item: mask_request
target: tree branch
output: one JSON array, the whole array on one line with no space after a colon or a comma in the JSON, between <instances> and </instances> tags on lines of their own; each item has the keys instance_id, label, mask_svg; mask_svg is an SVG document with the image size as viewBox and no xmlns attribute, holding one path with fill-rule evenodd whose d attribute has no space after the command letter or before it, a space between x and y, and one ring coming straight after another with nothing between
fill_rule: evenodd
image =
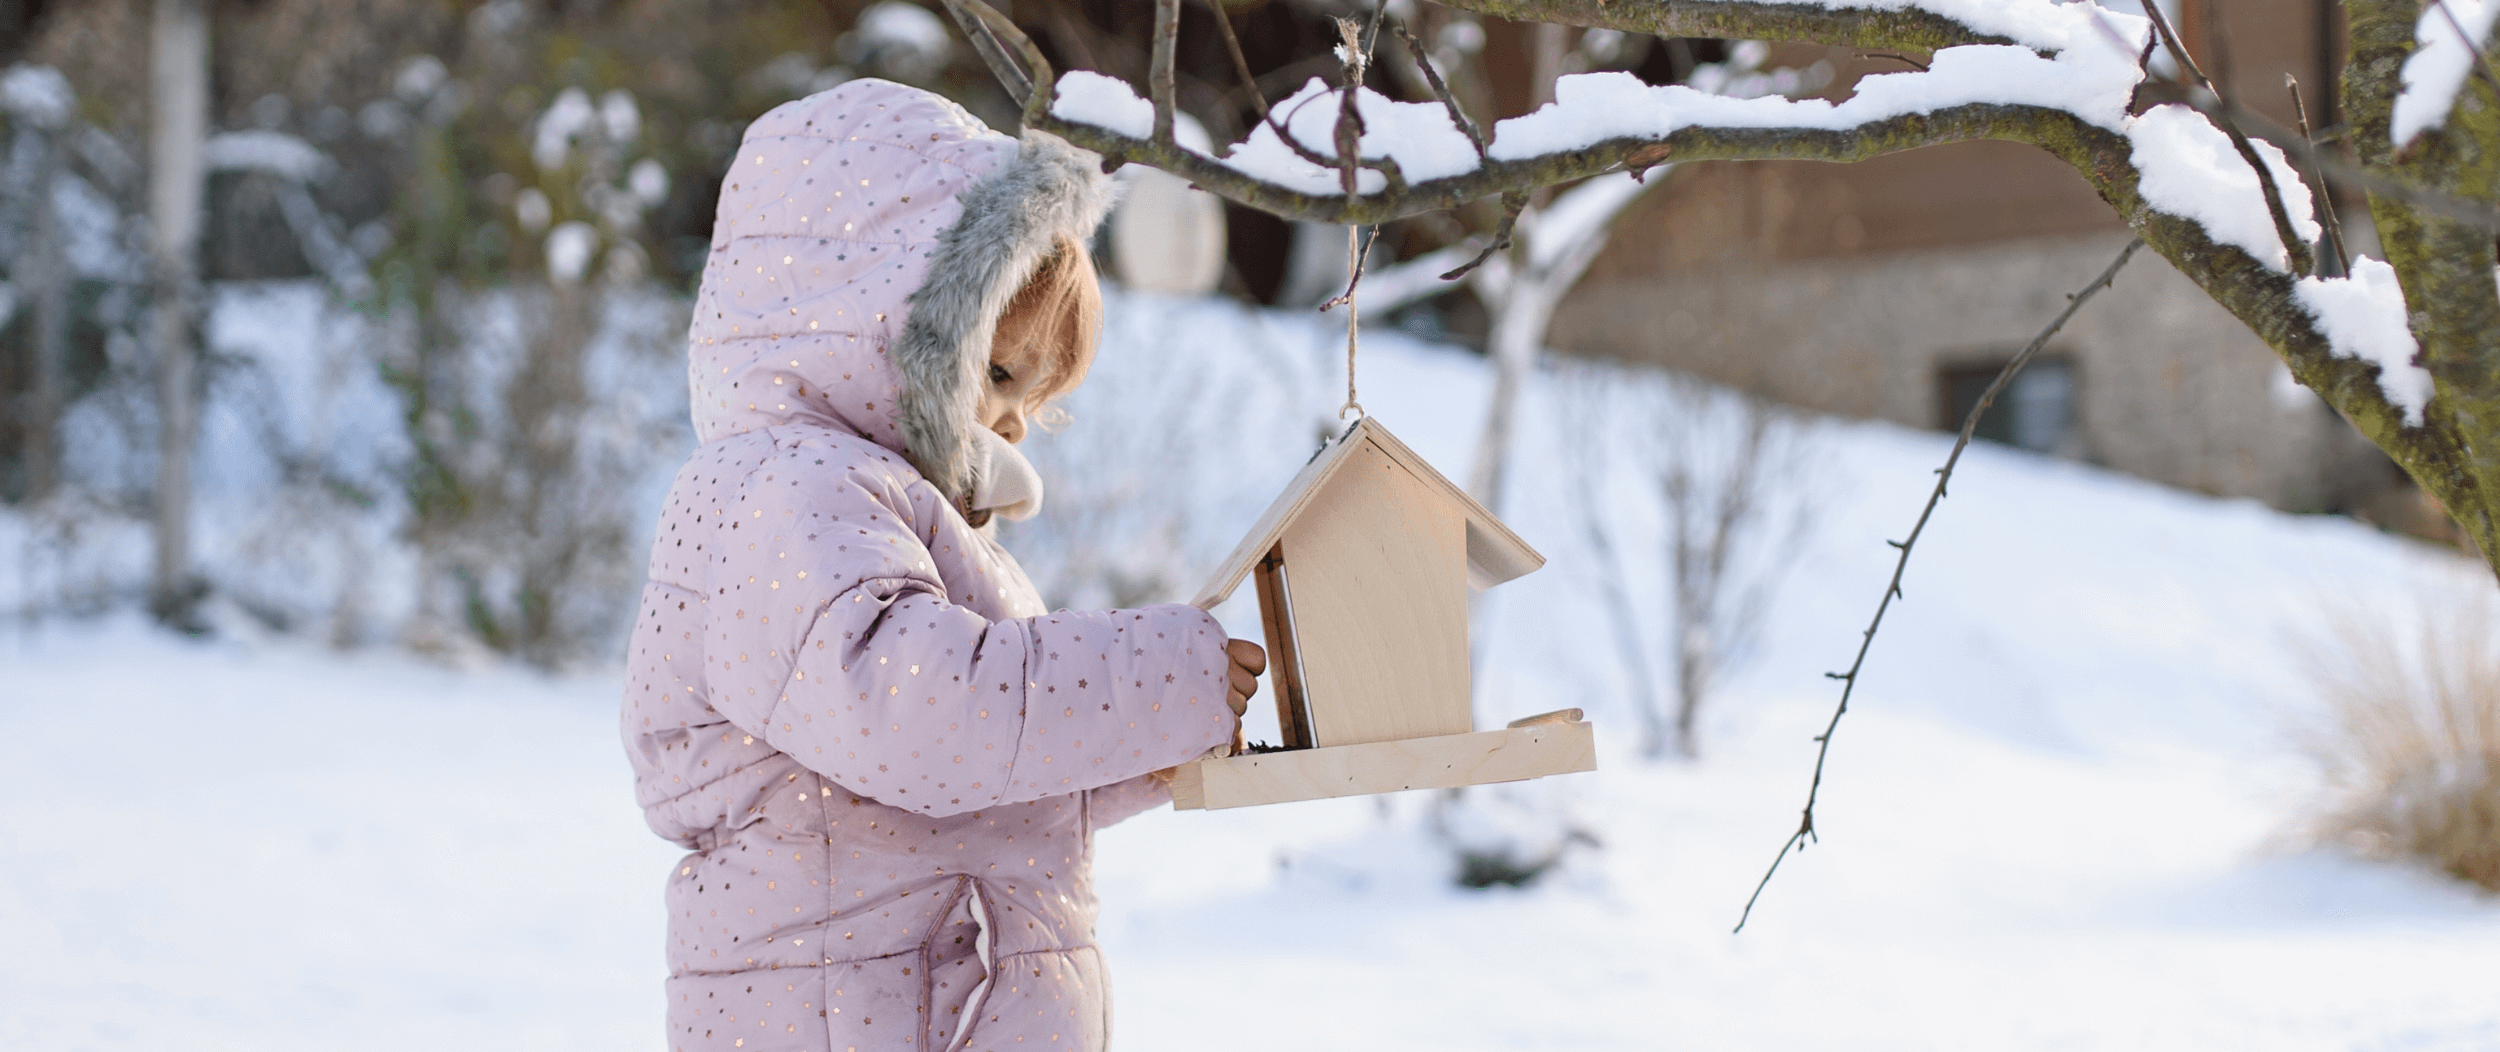
<instances>
[{"instance_id":1,"label":"tree branch","mask_svg":"<svg viewBox=\"0 0 2500 1052\"><path fill-rule=\"evenodd\" d=\"M2337 276L2349 274L2351 263L2342 232L2340 217L2325 176L2313 159L2306 166L2318 217L2325 228L2327 244L2335 259ZM2315 139L2298 80L2287 72L2285 80L2297 123L2297 129L2305 141L2314 151Z\"/></svg>"},{"instance_id":2,"label":"tree branch","mask_svg":"<svg viewBox=\"0 0 2500 1052\"><path fill-rule=\"evenodd\" d=\"M1435 68L1423 44L1401 24L1391 21L1388 27L1406 43L1415 64L1421 71L1432 93L1443 105L1454 125L1466 134L1480 160L1487 159L1486 142L1478 126L1469 118Z\"/></svg>"},{"instance_id":3,"label":"tree branch","mask_svg":"<svg viewBox=\"0 0 2500 1052\"><path fill-rule=\"evenodd\" d=\"M2056 134L2079 121L2062 112L2035 107L1967 104L1924 114L1904 114L1845 130L1687 126L1659 138L1624 137L1524 160L1489 160L1473 171L1358 196L1304 193L1270 183L1192 151L1045 114L1029 124L1096 152L1170 172L1221 196L1285 217L1341 225L1372 225L1425 212L1449 209L1472 201L1674 160L1793 158L1832 161L1856 161L1923 146L1983 139L2028 141ZM1324 157L1326 167L1335 168L1341 161Z\"/></svg>"},{"instance_id":4,"label":"tree branch","mask_svg":"<svg viewBox=\"0 0 2500 1052\"><path fill-rule=\"evenodd\" d=\"M2419 437L2406 434L2400 412L2377 385L2375 364L2338 356L2293 293L2293 277L2274 270L2235 247L2216 243L2198 222L2154 211L2139 194L2130 141L2059 109L1972 103L1923 114L1902 114L1844 130L1686 125L1660 138L1624 137L1529 159L1492 161L1461 175L1416 182L1357 197L1303 193L1264 181L1196 153L1045 115L1033 124L1083 147L1172 172L1209 191L1280 216L1341 225L1375 225L1413 214L1448 209L1494 195L1523 201L1531 189L1673 160L1792 159L1851 162L1931 145L1986 139L2022 142L2048 149L2079 171L2150 245L2281 354L2304 383L2323 394L2362 431L2405 463Z\"/></svg>"},{"instance_id":5,"label":"tree branch","mask_svg":"<svg viewBox=\"0 0 2500 1052\"><path fill-rule=\"evenodd\" d=\"M2370 204L2384 255L2404 290L2409 326L2420 348L2418 363L2433 376L2435 391L2421 428L2404 430L2405 445L2396 447L2362 425L2466 529L2488 561L2500 569L2500 444L2490 440L2492 421L2500 419L2500 331L2500 297L2492 278L2493 230L2397 197L2373 193ZM2399 149L2390 134L2403 60L2413 52L2422 9L2415 0L2346 0L2352 56L2343 79L2353 145L2364 165L2447 194L2487 203L2500 193L2500 95L2478 77L2463 83L2443 124Z\"/></svg>"},{"instance_id":6,"label":"tree branch","mask_svg":"<svg viewBox=\"0 0 2500 1052\"><path fill-rule=\"evenodd\" d=\"M1270 123L1269 106L1258 84L1258 79L1252 72L1221 0L1205 0L1234 66L1249 96L1261 123Z\"/></svg>"},{"instance_id":7,"label":"tree branch","mask_svg":"<svg viewBox=\"0 0 2500 1052\"><path fill-rule=\"evenodd\" d=\"M2255 174L2259 188L2293 271L2306 274L2314 270L2314 259L2306 242L2296 234L2270 167L2264 163L2231 115L2234 107L2228 94L2205 74L2187 53L2156 0L2148 0L2142 6L2174 60L2194 78L2198 87L2213 94L2221 103L2221 113L2207 113L2224 132L2235 150ZM2217 8L2209 5L2206 9L2209 18L2218 18Z\"/></svg>"},{"instance_id":8,"label":"tree branch","mask_svg":"<svg viewBox=\"0 0 2500 1052\"><path fill-rule=\"evenodd\" d=\"M1181 0L1156 0L1150 73L1150 88L1154 110L1152 137L1158 141L1172 141L1175 118L1175 60Z\"/></svg>"},{"instance_id":9,"label":"tree branch","mask_svg":"<svg viewBox=\"0 0 2500 1052\"><path fill-rule=\"evenodd\" d=\"M2052 336L2093 296L2108 285L2145 242L2132 238L2114 261L2089 284L2070 296L2067 307L2002 369L1969 412L1922 511L1905 540L1887 542L1899 551L1894 570L1848 671L1825 674L1844 683L1841 698L1824 731L1815 738L1819 748L1799 828L1785 841L1745 906L1734 931L1741 932L1761 894L1786 856L1819 839L1814 824L1814 813L1831 741L1862 673L1866 657L1891 603L1902 597L1901 582L1913 549L1947 490L1950 478L1983 415L2015 374L2032 359Z\"/></svg>"},{"instance_id":10,"label":"tree branch","mask_svg":"<svg viewBox=\"0 0 2500 1052\"><path fill-rule=\"evenodd\" d=\"M2396 156L2384 139L2397 69L2410 48L2418 0L2347 0L2355 49L2345 84L2358 166L2242 112L2211 90L2187 90L2184 99L2225 130L2246 162L2253 156L2243 125L2333 179L2366 186L2437 389L2425 423L2412 424L2380 387L2377 363L2339 355L2297 294L2296 279L2211 236L2199 222L2155 210L2142 198L2132 141L2062 109L1974 102L1885 117L1851 128L1683 126L1661 136L1628 136L1522 159L1489 158L1460 174L1409 183L1390 159L1349 157L1360 144L1359 119L1340 88L1336 157L1324 157L1269 119L1287 147L1308 162L1346 178L1348 168L1379 170L1387 185L1373 194L1310 193L1261 179L1159 136L1138 137L1056 116L1047 64L1011 22L980 0L943 0L966 25L975 19L1002 43L981 50L1011 86L1020 74L1032 85L1024 123L1102 154L1108 166L1131 161L1176 174L1205 190L1282 217L1363 227L1490 198L1521 199L1542 188L1669 161L1770 159L1850 162L1924 146L1983 139L2022 142L2051 151L2082 174L2140 237L2281 355L2302 383L2317 391L2463 520L2489 559L2500 568L2500 443L2473 440L2488 430L2472 421L2500 419L2500 377L2482 377L2500 339L2500 301L2491 284L2492 234L2500 229L2500 153L2482 145L2500 139L2500 95L2478 80L2468 86L2479 105L2459 104L2447 127ZM1863 47L1914 49L2003 41L1918 9L1877 11L1721 0L1455 0L1451 6L1488 14L1584 26L1676 35L1810 40ZM2273 171L2260 157L2251 164L2288 255L2298 264L2312 254L2290 227Z\"/></svg>"},{"instance_id":11,"label":"tree branch","mask_svg":"<svg viewBox=\"0 0 2500 1052\"><path fill-rule=\"evenodd\" d=\"M983 0L941 0L994 75L1023 108L1023 122L1030 127L1036 118L1046 114L1055 99L1056 77L1044 55L1012 21Z\"/></svg>"},{"instance_id":12,"label":"tree branch","mask_svg":"<svg viewBox=\"0 0 2500 1052\"><path fill-rule=\"evenodd\" d=\"M2014 44L2019 42L1992 34L1977 33L1953 19L1920 9L1828 8L1812 3L1759 3L1746 0L1446 0L1445 7L1508 19L1649 34L1664 38L1799 40L1844 47L1926 51L1966 44Z\"/></svg>"},{"instance_id":13,"label":"tree branch","mask_svg":"<svg viewBox=\"0 0 2500 1052\"><path fill-rule=\"evenodd\" d=\"M2405 202L2409 205L2500 235L2500 208L2431 186L2408 182L2362 164L2356 164L2320 146L2333 137L2329 134L2316 143L2290 129L2275 124L2260 115L2233 106L2209 93L2181 91L2164 100L2187 104L2220 124L2225 117L2252 129L2250 136L2276 145L2297 163L2314 167L2326 181Z\"/></svg>"},{"instance_id":14,"label":"tree branch","mask_svg":"<svg viewBox=\"0 0 2500 1052\"><path fill-rule=\"evenodd\" d=\"M1047 63L1020 69L1008 54L1006 46L986 15L992 13L983 0L942 0L958 27L1018 106L1028 106L1036 92L1048 94Z\"/></svg>"}]
</instances>

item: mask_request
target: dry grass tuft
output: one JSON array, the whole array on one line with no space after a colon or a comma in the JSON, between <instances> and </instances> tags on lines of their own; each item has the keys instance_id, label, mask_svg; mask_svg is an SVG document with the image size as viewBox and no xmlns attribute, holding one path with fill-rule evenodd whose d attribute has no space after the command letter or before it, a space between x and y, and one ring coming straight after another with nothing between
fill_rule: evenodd
<instances>
[{"instance_id":1,"label":"dry grass tuft","mask_svg":"<svg viewBox=\"0 0 2500 1052\"><path fill-rule=\"evenodd\" d=\"M2327 794L2317 830L2321 838L2376 858L2417 860L2489 889L2500 890L2500 599L2484 581L2467 588L2427 592L2418 609L2390 617L2347 608L2337 613L2333 630L2303 651L2327 707L2304 743L2325 774Z\"/></svg>"}]
</instances>

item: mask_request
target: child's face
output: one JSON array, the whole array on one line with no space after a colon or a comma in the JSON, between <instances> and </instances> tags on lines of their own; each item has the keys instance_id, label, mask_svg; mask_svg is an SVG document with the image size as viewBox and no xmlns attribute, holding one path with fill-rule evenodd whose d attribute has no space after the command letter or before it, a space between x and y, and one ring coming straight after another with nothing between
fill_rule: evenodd
<instances>
[{"instance_id":1,"label":"child's face","mask_svg":"<svg viewBox=\"0 0 2500 1052\"><path fill-rule=\"evenodd\" d=\"M1074 388L1083 378L1088 361L1077 361L1070 366L1052 345L1050 326L1035 324L1024 318L1003 318L993 348L985 387L977 412L979 422L1011 443L1020 443L1028 431L1027 415L1040 409L1050 398Z\"/></svg>"}]
</instances>

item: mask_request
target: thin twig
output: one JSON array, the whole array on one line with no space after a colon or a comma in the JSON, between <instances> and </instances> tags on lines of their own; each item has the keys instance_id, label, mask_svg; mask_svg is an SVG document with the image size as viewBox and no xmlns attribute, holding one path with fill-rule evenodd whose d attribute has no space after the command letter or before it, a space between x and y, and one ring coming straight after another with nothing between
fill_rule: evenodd
<instances>
[{"instance_id":1,"label":"thin twig","mask_svg":"<svg viewBox=\"0 0 2500 1052\"><path fill-rule=\"evenodd\" d=\"M1074 13L1074 0L1058 0L1049 5L1048 13L1051 36L1075 68L1101 70L1104 66L1094 51L1089 36L1094 35L1090 25L1082 24L1081 16Z\"/></svg>"},{"instance_id":2,"label":"thin twig","mask_svg":"<svg viewBox=\"0 0 2500 1052\"><path fill-rule=\"evenodd\" d=\"M1347 287L1342 294L1323 303L1317 310L1321 313L1327 313L1340 304L1349 304L1353 302L1367 263L1369 249L1377 239L1380 228L1376 225L1369 228L1369 233L1363 238L1359 252L1352 254L1350 264L1352 268Z\"/></svg>"},{"instance_id":3,"label":"thin twig","mask_svg":"<svg viewBox=\"0 0 2500 1052\"><path fill-rule=\"evenodd\" d=\"M1251 97L1261 123L1270 128L1285 147L1305 161L1326 170L1344 167L1343 150L1340 157L1330 157L1308 147L1288 130L1292 114L1279 121L1268 104L1255 76L1251 72L1227 17L1219 6L1215 12L1215 18L1245 89ZM1404 191L1406 184L1402 172L1390 157L1363 159L1357 153L1353 162L1355 167L1380 171L1393 190ZM1348 176L1347 196L1356 195ZM1211 4L1220 4L1220 0L1207 0Z\"/></svg>"},{"instance_id":4,"label":"thin twig","mask_svg":"<svg viewBox=\"0 0 2500 1052\"><path fill-rule=\"evenodd\" d=\"M2273 144L2301 163L2315 166L2333 183L2354 187L2399 200L2495 234L2500 234L2500 209L2440 190L2395 179L2316 147L2306 137L2213 95L2189 90L2174 80L2167 82L2181 89L2180 101L2220 123L2233 119L2255 129L2253 136ZM2319 131L2318 143L2331 143L2349 134L2349 126L2337 125Z\"/></svg>"},{"instance_id":5,"label":"thin twig","mask_svg":"<svg viewBox=\"0 0 2500 1052\"><path fill-rule=\"evenodd\" d=\"M2222 102L2222 115L2213 117L2256 178L2293 272L2308 273L2313 269L2314 261L2308 246L2294 231L2288 211L2269 166L2264 163L2230 114L2236 109L2227 91L2209 78L2189 55L2160 8L2159 0L2147 0L2142 6L2175 61L2195 78L2196 83Z\"/></svg>"},{"instance_id":6,"label":"thin twig","mask_svg":"<svg viewBox=\"0 0 2500 1052\"><path fill-rule=\"evenodd\" d=\"M1833 734L1846 711L1874 638L1891 603L1902 597L1901 582L1914 547L1946 491L1952 474L1984 413L2009 382L2090 298L2108 285L2145 242L2135 237L2091 283L2070 296L2067 307L2005 365L1966 416L1955 443L1918 518L1905 541L1886 541L1899 551L1892 575L1848 671L1825 674L1844 683L1840 702L1823 732L1815 737L1819 749L1800 826L1783 845L1746 904L1735 931L1739 932L1782 861L1793 851L1801 852L1808 843L1820 841L1814 825L1814 812Z\"/></svg>"},{"instance_id":7,"label":"thin twig","mask_svg":"<svg viewBox=\"0 0 2500 1052\"><path fill-rule=\"evenodd\" d=\"M1455 281L1481 266L1495 254L1507 249L1512 244L1512 237L1518 217L1529 202L1529 195L1524 192L1508 192L1502 196L1504 212L1491 241L1470 261L1441 275L1443 281Z\"/></svg>"},{"instance_id":8,"label":"thin twig","mask_svg":"<svg viewBox=\"0 0 2500 1052\"><path fill-rule=\"evenodd\" d=\"M1221 0L1206 0L1227 50L1262 123L1270 122L1269 106L1252 72Z\"/></svg>"},{"instance_id":9,"label":"thin twig","mask_svg":"<svg viewBox=\"0 0 2500 1052\"><path fill-rule=\"evenodd\" d=\"M983 0L943 0L947 9L978 54L1018 105L1025 105L1033 94L1034 84L1029 72L1016 66L1006 53L1006 48L984 19L967 5L980 4Z\"/></svg>"},{"instance_id":10,"label":"thin twig","mask_svg":"<svg viewBox=\"0 0 2500 1052\"><path fill-rule=\"evenodd\" d=\"M2318 203L2317 209L2326 231L2328 246L2336 259L2338 276L2350 274L2350 260L2341 231L2340 216L2323 174L2314 162L2307 166L2313 195ZM2285 79L2300 132L2306 137L2311 137L2311 127L2297 78L2287 73Z\"/></svg>"},{"instance_id":11,"label":"thin twig","mask_svg":"<svg viewBox=\"0 0 2500 1052\"><path fill-rule=\"evenodd\" d=\"M1023 107L1023 123L1030 128L1046 121L1055 98L1056 79L1051 65L1027 35L1006 16L982 0L941 0L992 72ZM1024 63L1020 68L1007 52L1010 47Z\"/></svg>"},{"instance_id":12,"label":"thin twig","mask_svg":"<svg viewBox=\"0 0 2500 1052\"><path fill-rule=\"evenodd\" d=\"M1856 57L1860 59L1888 59L1902 63L1920 72L1930 72L1930 66L1900 53L1890 52L1861 51L1856 53Z\"/></svg>"},{"instance_id":13,"label":"thin twig","mask_svg":"<svg viewBox=\"0 0 2500 1052\"><path fill-rule=\"evenodd\" d=\"M1180 13L1180 0L1156 0L1149 79L1153 110L1152 137L1159 141L1172 141L1176 107L1175 60Z\"/></svg>"},{"instance_id":14,"label":"thin twig","mask_svg":"<svg viewBox=\"0 0 2500 1052\"><path fill-rule=\"evenodd\" d=\"M2234 82L2234 73L2228 29L2223 20L2222 0L2204 0L2196 5L2205 30L2207 51L2217 79L2211 80L2208 85L2219 94L2226 90L2226 86Z\"/></svg>"},{"instance_id":15,"label":"thin twig","mask_svg":"<svg viewBox=\"0 0 2500 1052\"><path fill-rule=\"evenodd\" d=\"M1479 128L1467 115L1434 67L1423 44L1400 23L1392 21L1388 25L1406 44L1416 65L1420 68L1432 92L1444 106L1456 126L1466 134L1480 159L1487 157L1487 148Z\"/></svg>"}]
</instances>

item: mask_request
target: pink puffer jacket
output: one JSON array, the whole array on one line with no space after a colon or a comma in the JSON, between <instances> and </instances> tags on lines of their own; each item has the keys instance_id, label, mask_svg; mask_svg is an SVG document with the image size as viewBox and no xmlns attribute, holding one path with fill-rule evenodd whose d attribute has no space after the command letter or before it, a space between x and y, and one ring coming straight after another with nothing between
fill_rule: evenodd
<instances>
[{"instance_id":1,"label":"pink puffer jacket","mask_svg":"<svg viewBox=\"0 0 2500 1052\"><path fill-rule=\"evenodd\" d=\"M998 314L1062 231L1086 239L1109 203L1098 160L1055 139L1002 137L942 97L884 82L859 80L771 111L752 125L726 179L689 345L698 448L668 494L633 640L622 727L650 827L691 850L669 878L669 1048L831 1051L1103 1049L1110 1004L1088 873L1092 831L1169 799L1148 775L1230 739L1223 630L1190 606L1047 614L1018 564L958 511L977 469L967 440Z\"/></svg>"}]
</instances>

